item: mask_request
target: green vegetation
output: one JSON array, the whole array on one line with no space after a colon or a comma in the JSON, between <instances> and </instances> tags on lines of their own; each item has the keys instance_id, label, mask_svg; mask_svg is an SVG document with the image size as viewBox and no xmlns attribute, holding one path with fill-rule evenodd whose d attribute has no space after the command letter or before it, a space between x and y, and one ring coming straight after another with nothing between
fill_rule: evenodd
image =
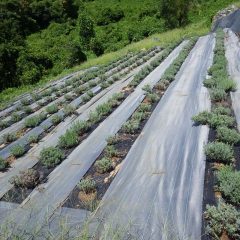
<instances>
[{"instance_id":1,"label":"green vegetation","mask_svg":"<svg viewBox=\"0 0 240 240\"><path fill-rule=\"evenodd\" d=\"M20 172L20 174L19 176L15 176L10 179L10 183L14 185L15 187L19 187L31 189L35 187L39 182L40 175L39 172L33 169L27 169L27 170Z\"/></svg>"},{"instance_id":2,"label":"green vegetation","mask_svg":"<svg viewBox=\"0 0 240 240\"><path fill-rule=\"evenodd\" d=\"M22 156L26 151L24 147L24 146L18 144L16 145L11 148L11 154L15 157L17 158Z\"/></svg>"},{"instance_id":3,"label":"green vegetation","mask_svg":"<svg viewBox=\"0 0 240 240\"><path fill-rule=\"evenodd\" d=\"M207 206L207 209L205 213L205 217L208 221L207 228L207 232L215 238L220 239L225 230L227 235L227 236L231 238L232 239L239 239L240 237L240 212L239 212L231 205L220 202L217 207L215 206Z\"/></svg>"},{"instance_id":4,"label":"green vegetation","mask_svg":"<svg viewBox=\"0 0 240 240\"><path fill-rule=\"evenodd\" d=\"M29 136L28 141L29 144L36 143L37 143L39 139L38 135L32 134L33 135Z\"/></svg>"},{"instance_id":5,"label":"green vegetation","mask_svg":"<svg viewBox=\"0 0 240 240\"><path fill-rule=\"evenodd\" d=\"M104 150L104 154L107 158L111 158L116 157L118 156L118 152L117 151L113 145L108 145Z\"/></svg>"},{"instance_id":6,"label":"green vegetation","mask_svg":"<svg viewBox=\"0 0 240 240\"><path fill-rule=\"evenodd\" d=\"M86 178L88 179L82 179L78 184L78 188L79 186L80 191L82 191L87 194L90 193L94 192L96 189L96 182L92 179Z\"/></svg>"},{"instance_id":7,"label":"green vegetation","mask_svg":"<svg viewBox=\"0 0 240 240\"><path fill-rule=\"evenodd\" d=\"M0 159L0 171L4 171L9 165L7 161L5 161L1 156Z\"/></svg>"},{"instance_id":8,"label":"green vegetation","mask_svg":"<svg viewBox=\"0 0 240 240\"><path fill-rule=\"evenodd\" d=\"M2 105L11 100L17 95L42 85L47 81L61 72L73 71L71 67L85 61L87 55L88 61L75 69L85 68L99 64L104 64L125 54L130 50L134 51L158 45L165 46L170 43L179 40L183 37L203 34L209 30L211 20L216 12L234 2L234 0L205 0L191 1L186 5L184 0L180 1L162 0L131 1L123 0L117 3L113 0L106 0L84 1L83 3L79 0L73 1L69 0L63 2L47 0L43 2L32 0L25 4L21 1L5 0L1 3L1 11L3 20L1 24L1 58L2 66L0 70L2 78L0 89L8 88L0 96ZM172 26L167 21L174 21L174 26L189 24L183 28L166 31ZM173 14L171 7L165 8L170 1L172 8L178 8L177 14ZM83 29L84 23L88 30L89 40ZM94 57L104 53L111 52L98 58ZM9 88L21 85L21 88ZM166 18L163 12L170 17ZM123 50L112 53L112 52L121 49Z\"/></svg>"},{"instance_id":9,"label":"green vegetation","mask_svg":"<svg viewBox=\"0 0 240 240\"><path fill-rule=\"evenodd\" d=\"M64 155L62 151L59 148L55 147L47 147L49 148L44 148L40 153L40 162L45 166L49 168L54 167L58 164L64 159Z\"/></svg>"},{"instance_id":10,"label":"green vegetation","mask_svg":"<svg viewBox=\"0 0 240 240\"><path fill-rule=\"evenodd\" d=\"M208 143L205 147L205 153L206 155L209 159L217 162L230 163L234 160L234 155L232 147L230 145L220 142L211 142L213 143Z\"/></svg>"},{"instance_id":11,"label":"green vegetation","mask_svg":"<svg viewBox=\"0 0 240 240\"><path fill-rule=\"evenodd\" d=\"M236 130L227 128L228 127L220 127L218 128L217 129L217 138L218 140L231 145L234 145L240 142L240 135Z\"/></svg>"},{"instance_id":12,"label":"green vegetation","mask_svg":"<svg viewBox=\"0 0 240 240\"><path fill-rule=\"evenodd\" d=\"M62 148L70 148L76 146L78 144L79 138L77 132L74 131L74 129L69 129L71 130L67 130L65 134L61 136L60 137L58 143L58 145Z\"/></svg>"},{"instance_id":13,"label":"green vegetation","mask_svg":"<svg viewBox=\"0 0 240 240\"><path fill-rule=\"evenodd\" d=\"M46 107L46 111L48 114L52 114L57 112L58 110L58 106L55 104L51 104L53 105L50 105Z\"/></svg>"},{"instance_id":14,"label":"green vegetation","mask_svg":"<svg viewBox=\"0 0 240 240\"><path fill-rule=\"evenodd\" d=\"M96 161L94 165L96 169L96 171L102 174L107 172L111 171L113 167L112 166L112 161L110 159L106 158L102 158L102 159Z\"/></svg>"},{"instance_id":15,"label":"green vegetation","mask_svg":"<svg viewBox=\"0 0 240 240\"><path fill-rule=\"evenodd\" d=\"M26 118L24 122L25 127L28 128L33 128L37 126L45 119L46 119L46 114L42 112L42 113L39 114L32 117Z\"/></svg>"},{"instance_id":16,"label":"green vegetation","mask_svg":"<svg viewBox=\"0 0 240 240\"><path fill-rule=\"evenodd\" d=\"M5 134L4 134L2 138L4 143L7 144L5 143L10 143L16 140L17 138L16 134L14 133L7 133Z\"/></svg>"},{"instance_id":17,"label":"green vegetation","mask_svg":"<svg viewBox=\"0 0 240 240\"><path fill-rule=\"evenodd\" d=\"M221 168L217 173L218 188L220 192L222 192L224 197L230 201L230 202L239 206L240 204L240 172L238 171L234 171L232 167L230 166L225 166Z\"/></svg>"},{"instance_id":18,"label":"green vegetation","mask_svg":"<svg viewBox=\"0 0 240 240\"><path fill-rule=\"evenodd\" d=\"M60 123L63 119L64 118L60 115L55 114L55 116L54 114L51 118L51 122L54 124L52 125L56 125Z\"/></svg>"}]
</instances>

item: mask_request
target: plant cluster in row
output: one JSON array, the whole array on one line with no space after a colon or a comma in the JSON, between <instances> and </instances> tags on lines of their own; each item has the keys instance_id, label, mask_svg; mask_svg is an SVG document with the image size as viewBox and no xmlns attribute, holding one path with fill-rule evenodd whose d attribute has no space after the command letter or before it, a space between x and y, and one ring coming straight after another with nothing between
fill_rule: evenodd
<instances>
[{"instance_id":1,"label":"plant cluster in row","mask_svg":"<svg viewBox=\"0 0 240 240\"><path fill-rule=\"evenodd\" d=\"M214 163L219 163L218 167L215 174L216 180L216 190L221 192L223 199L220 199L216 207L208 205L205 214L205 218L207 221L206 232L218 240L225 235L230 239L240 239L240 213L234 206L240 206L240 172L235 170L234 169L234 146L240 143L240 135L234 128L235 120L231 113L231 109L225 106L224 101L227 97L230 91L234 90L236 85L228 76L227 67L227 61L225 57L224 42L224 32L219 30L217 33L216 41L215 54L212 67L209 70L210 77L204 81L204 85L209 88L212 103L215 105L211 112L205 111L200 113L192 118L193 121L198 124L207 125L216 131L216 137L215 141L209 143L203 148L208 159Z\"/></svg>"}]
</instances>

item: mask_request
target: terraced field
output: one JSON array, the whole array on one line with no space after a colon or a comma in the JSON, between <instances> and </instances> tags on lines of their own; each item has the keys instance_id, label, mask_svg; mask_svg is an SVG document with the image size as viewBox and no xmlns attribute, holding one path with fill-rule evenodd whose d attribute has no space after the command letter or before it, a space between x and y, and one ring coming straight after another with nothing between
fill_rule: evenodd
<instances>
[{"instance_id":1,"label":"terraced field","mask_svg":"<svg viewBox=\"0 0 240 240\"><path fill-rule=\"evenodd\" d=\"M100 66L72 74L51 84L40 90L23 96L17 101L0 112L0 231L0 239L170 239L216 239L226 235L230 239L240 239L239 207L240 199L234 197L221 186L227 183L226 177L219 180L221 172L228 167L228 171L239 176L240 164L239 145L240 139L239 84L240 78L239 61L240 45L238 35L227 29L203 37L188 39L164 48L159 47L126 56L105 66ZM221 221L229 216L223 214L226 207L231 213L231 226L225 226ZM220 211L223 215L222 219L218 219L214 211ZM237 183L230 191L238 192L240 187ZM233 142L227 137L235 133ZM219 151L216 146L210 144L221 144ZM217 229L212 225L217 222Z\"/></svg>"}]
</instances>

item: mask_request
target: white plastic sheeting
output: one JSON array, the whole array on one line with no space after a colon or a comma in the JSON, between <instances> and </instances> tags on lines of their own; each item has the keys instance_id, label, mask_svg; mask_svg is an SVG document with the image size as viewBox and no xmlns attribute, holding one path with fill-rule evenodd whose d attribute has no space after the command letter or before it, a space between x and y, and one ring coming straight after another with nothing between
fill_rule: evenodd
<instances>
[{"instance_id":1,"label":"white plastic sheeting","mask_svg":"<svg viewBox=\"0 0 240 240\"><path fill-rule=\"evenodd\" d=\"M41 185L32 192L25 200L9 217L11 219L21 228L25 228L30 231L37 228L40 228L64 201L78 182L84 175L107 144L106 139L116 133L141 103L144 97L145 92L142 89L144 85L148 84L153 87L158 82L165 71L178 55L187 42L188 41L184 41L151 73L138 85L134 92L130 94L118 108L93 131L88 138L83 141L79 146L75 148L73 152L50 174L46 183ZM22 214L22 210L24 210L24 214Z\"/></svg>"},{"instance_id":2,"label":"white plastic sheeting","mask_svg":"<svg viewBox=\"0 0 240 240\"><path fill-rule=\"evenodd\" d=\"M225 54L228 61L228 70L231 77L236 83L237 87L236 91L232 92L231 93L232 105L236 118L238 130L240 131L240 80L240 44L239 39L230 29L226 30L225 46L226 50Z\"/></svg>"},{"instance_id":3,"label":"white plastic sheeting","mask_svg":"<svg viewBox=\"0 0 240 240\"><path fill-rule=\"evenodd\" d=\"M153 240L166 239L192 239L196 240L201 238L202 201L205 165L205 157L203 151L203 145L208 141L208 126L194 126L191 117L201 111L210 109L210 98L207 90L202 83L212 62L214 45L215 41L213 34L200 38L184 63L174 82L166 92L123 162L123 166L110 186L91 221L95 233L105 239L112 239L115 232L121 235L120 239L149 239Z\"/></svg>"},{"instance_id":4,"label":"white plastic sheeting","mask_svg":"<svg viewBox=\"0 0 240 240\"><path fill-rule=\"evenodd\" d=\"M19 172L32 167L38 162L40 153L43 148L51 146L56 146L58 142L58 138L65 133L67 129L69 129L74 122L81 120L87 120L90 112L95 110L97 106L104 103L110 99L114 94L119 92L130 83L133 79L134 75L138 73L142 68L148 64L157 57L162 54L160 53L142 65L136 68L132 71L124 78L121 80L116 82L96 95L88 102L76 110L79 115L78 117L74 116L75 117L68 117L62 122L50 133L41 140L38 144L28 151L28 153L11 164L11 168L8 171L0 173L0 198L9 190L11 189L12 185L9 181L10 178L20 173Z\"/></svg>"}]
</instances>

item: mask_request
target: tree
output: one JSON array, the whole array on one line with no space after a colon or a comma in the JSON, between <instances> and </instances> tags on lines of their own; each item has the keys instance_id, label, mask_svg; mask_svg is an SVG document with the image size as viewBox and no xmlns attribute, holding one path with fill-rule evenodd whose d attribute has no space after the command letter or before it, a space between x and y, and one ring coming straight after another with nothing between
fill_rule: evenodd
<instances>
[{"instance_id":1,"label":"tree","mask_svg":"<svg viewBox=\"0 0 240 240\"><path fill-rule=\"evenodd\" d=\"M165 19L167 27L172 28L180 27L186 25L188 21L188 15L190 3L193 1L191 0L162 0L161 10L161 14Z\"/></svg>"},{"instance_id":2,"label":"tree","mask_svg":"<svg viewBox=\"0 0 240 240\"><path fill-rule=\"evenodd\" d=\"M78 20L79 26L79 33L81 42L83 46L85 46L86 49L89 49L89 45L92 38L95 37L94 25L93 20L89 17L85 11L81 13L80 12Z\"/></svg>"}]
</instances>

